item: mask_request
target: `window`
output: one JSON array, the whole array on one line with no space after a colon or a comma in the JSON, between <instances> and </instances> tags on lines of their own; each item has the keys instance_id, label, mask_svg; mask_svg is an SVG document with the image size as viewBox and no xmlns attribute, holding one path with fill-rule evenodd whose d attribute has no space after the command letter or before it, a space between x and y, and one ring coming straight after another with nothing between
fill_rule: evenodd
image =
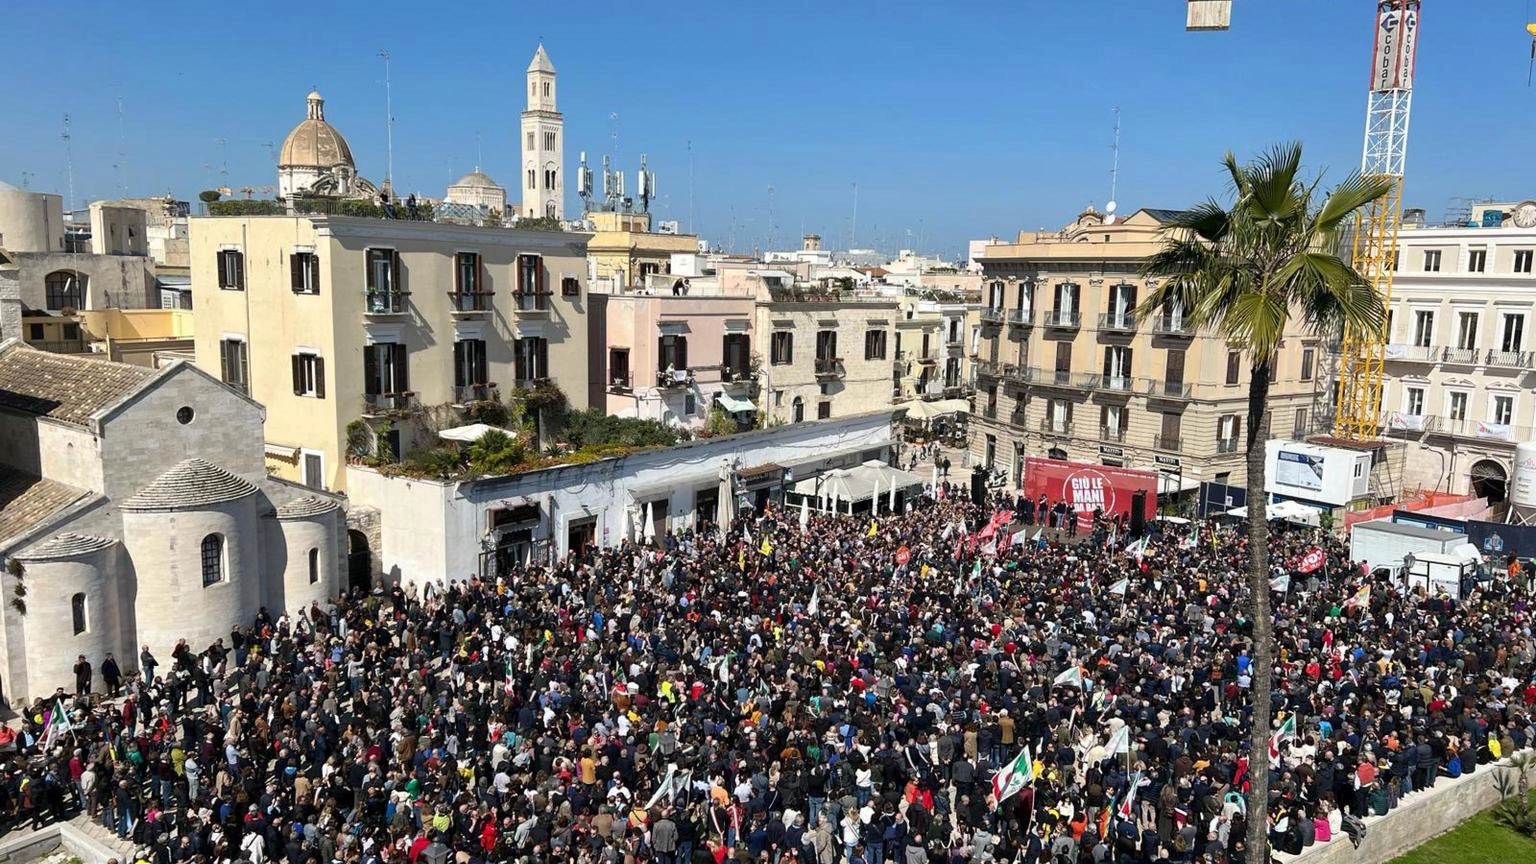
<instances>
[{"instance_id":1,"label":"window","mask_svg":"<svg viewBox=\"0 0 1536 864\"><path fill-rule=\"evenodd\" d=\"M39 341L44 339L45 335L45 328L43 324L35 324L28 324L28 339L34 341Z\"/></svg>"},{"instance_id":2,"label":"window","mask_svg":"<svg viewBox=\"0 0 1536 864\"><path fill-rule=\"evenodd\" d=\"M1428 347L1433 344L1434 330L1434 312L1427 310L1415 310L1414 315L1414 322L1413 345L1417 347Z\"/></svg>"},{"instance_id":3,"label":"window","mask_svg":"<svg viewBox=\"0 0 1536 864\"><path fill-rule=\"evenodd\" d=\"M1473 273L1483 273L1486 269L1486 260L1487 254L1485 249L1471 249L1468 254L1468 260L1467 271Z\"/></svg>"},{"instance_id":4,"label":"window","mask_svg":"<svg viewBox=\"0 0 1536 864\"><path fill-rule=\"evenodd\" d=\"M691 417L695 415L697 410L696 398L694 394L690 392L684 396L684 407L683 412L685 416Z\"/></svg>"},{"instance_id":5,"label":"window","mask_svg":"<svg viewBox=\"0 0 1536 864\"><path fill-rule=\"evenodd\" d=\"M1166 389L1177 391L1182 389L1184 381L1185 359L1185 351L1181 349L1172 349L1167 352L1164 383Z\"/></svg>"},{"instance_id":6,"label":"window","mask_svg":"<svg viewBox=\"0 0 1536 864\"><path fill-rule=\"evenodd\" d=\"M546 131L543 136L544 142L544 151L556 151L556 133L551 131ZM546 89L546 96L548 94Z\"/></svg>"},{"instance_id":7,"label":"window","mask_svg":"<svg viewBox=\"0 0 1536 864\"><path fill-rule=\"evenodd\" d=\"M316 354L307 352L299 352L291 356L293 391L296 396L310 396L323 399L325 397L324 364L323 358Z\"/></svg>"},{"instance_id":8,"label":"window","mask_svg":"<svg viewBox=\"0 0 1536 864\"><path fill-rule=\"evenodd\" d=\"M205 588L225 581L224 553L224 538L219 534L209 534L202 539L201 546L201 560L202 582Z\"/></svg>"},{"instance_id":9,"label":"window","mask_svg":"<svg viewBox=\"0 0 1536 864\"><path fill-rule=\"evenodd\" d=\"M867 330L865 341L865 360L885 360L887 355L887 332L883 330Z\"/></svg>"},{"instance_id":10,"label":"window","mask_svg":"<svg viewBox=\"0 0 1536 864\"><path fill-rule=\"evenodd\" d=\"M771 334L770 352L771 356L770 361L772 365L787 365L792 363L793 351L793 331L776 331Z\"/></svg>"},{"instance_id":11,"label":"window","mask_svg":"<svg viewBox=\"0 0 1536 864\"><path fill-rule=\"evenodd\" d=\"M1058 322L1068 324L1075 322L1077 315L1077 294L1078 286L1073 283L1058 283L1055 287L1055 308Z\"/></svg>"},{"instance_id":12,"label":"window","mask_svg":"<svg viewBox=\"0 0 1536 864\"><path fill-rule=\"evenodd\" d=\"M1386 269L1392 272L1398 271L1400 263L1401 250L1397 249L1393 249L1391 256L1387 264Z\"/></svg>"},{"instance_id":13,"label":"window","mask_svg":"<svg viewBox=\"0 0 1536 864\"><path fill-rule=\"evenodd\" d=\"M1119 440L1123 439L1127 426L1126 417L1126 409L1118 405L1106 405L1101 407L1101 421L1102 437L1107 440Z\"/></svg>"},{"instance_id":14,"label":"window","mask_svg":"<svg viewBox=\"0 0 1536 864\"><path fill-rule=\"evenodd\" d=\"M1475 312L1459 312L1458 320L1457 348L1465 350L1474 350L1477 346L1477 335L1479 320L1479 314Z\"/></svg>"},{"instance_id":15,"label":"window","mask_svg":"<svg viewBox=\"0 0 1536 864\"><path fill-rule=\"evenodd\" d=\"M527 171L527 187L530 191L536 189L536 170L530 167ZM530 132L530 139L532 136Z\"/></svg>"},{"instance_id":16,"label":"window","mask_svg":"<svg viewBox=\"0 0 1536 864\"><path fill-rule=\"evenodd\" d=\"M74 635L79 635L88 631L87 598L84 593L76 593L71 597L72 631Z\"/></svg>"},{"instance_id":17,"label":"window","mask_svg":"<svg viewBox=\"0 0 1536 864\"><path fill-rule=\"evenodd\" d=\"M1239 384L1241 365L1241 352L1238 350L1229 350L1227 353L1226 363L1225 382L1228 385L1235 385Z\"/></svg>"},{"instance_id":18,"label":"window","mask_svg":"<svg viewBox=\"0 0 1536 864\"><path fill-rule=\"evenodd\" d=\"M817 411L817 419L821 420L830 419L832 406L830 400L823 400L818 402Z\"/></svg>"},{"instance_id":19,"label":"window","mask_svg":"<svg viewBox=\"0 0 1536 864\"><path fill-rule=\"evenodd\" d=\"M317 295L320 291L319 257L313 252L294 252L290 257L291 290L297 294Z\"/></svg>"},{"instance_id":20,"label":"window","mask_svg":"<svg viewBox=\"0 0 1536 864\"><path fill-rule=\"evenodd\" d=\"M1307 425L1308 409L1304 407L1295 409L1293 420L1292 438L1303 438L1307 431Z\"/></svg>"},{"instance_id":21,"label":"window","mask_svg":"<svg viewBox=\"0 0 1536 864\"><path fill-rule=\"evenodd\" d=\"M1513 258L1513 273L1529 274L1532 272L1533 256L1533 250L1515 250Z\"/></svg>"},{"instance_id":22,"label":"window","mask_svg":"<svg viewBox=\"0 0 1536 864\"><path fill-rule=\"evenodd\" d=\"M831 361L838 358L837 347L837 333L833 330L821 330L817 332L816 357L817 361Z\"/></svg>"},{"instance_id":23,"label":"window","mask_svg":"<svg viewBox=\"0 0 1536 864\"><path fill-rule=\"evenodd\" d=\"M1514 404L1514 395L1495 394L1492 398L1490 421L1495 424L1507 425L1512 423Z\"/></svg>"},{"instance_id":24,"label":"window","mask_svg":"<svg viewBox=\"0 0 1536 864\"><path fill-rule=\"evenodd\" d=\"M515 340L515 377L520 384L525 384L549 377L548 368L548 343L544 337L529 337Z\"/></svg>"},{"instance_id":25,"label":"window","mask_svg":"<svg viewBox=\"0 0 1536 864\"><path fill-rule=\"evenodd\" d=\"M1048 411L1045 424L1047 431L1058 434L1068 434L1071 430L1071 403L1063 399L1051 399L1048 404Z\"/></svg>"},{"instance_id":26,"label":"window","mask_svg":"<svg viewBox=\"0 0 1536 864\"><path fill-rule=\"evenodd\" d=\"M1180 449L1181 441L1181 428L1182 414L1169 412L1161 415L1160 433L1157 437L1156 447L1160 449L1176 450Z\"/></svg>"},{"instance_id":27,"label":"window","mask_svg":"<svg viewBox=\"0 0 1536 864\"><path fill-rule=\"evenodd\" d=\"M1312 381L1314 372L1315 349L1307 348L1302 351L1300 378L1301 381Z\"/></svg>"},{"instance_id":28,"label":"window","mask_svg":"<svg viewBox=\"0 0 1536 864\"><path fill-rule=\"evenodd\" d=\"M1423 416L1425 390L1421 387L1409 387L1405 389L1404 408L1404 414L1411 416Z\"/></svg>"},{"instance_id":29,"label":"window","mask_svg":"<svg viewBox=\"0 0 1536 864\"><path fill-rule=\"evenodd\" d=\"M543 96L547 97L551 96L551 83L546 80L543 84Z\"/></svg>"},{"instance_id":30,"label":"window","mask_svg":"<svg viewBox=\"0 0 1536 864\"><path fill-rule=\"evenodd\" d=\"M243 253L237 250L222 250L217 253L218 284L221 289L238 290L244 290L244 278Z\"/></svg>"},{"instance_id":31,"label":"window","mask_svg":"<svg viewBox=\"0 0 1536 864\"><path fill-rule=\"evenodd\" d=\"M530 152L534 150L535 146L535 133L532 131L528 131L525 136L526 140L526 144L525 149ZM536 95L536 91L531 95Z\"/></svg>"},{"instance_id":32,"label":"window","mask_svg":"<svg viewBox=\"0 0 1536 864\"><path fill-rule=\"evenodd\" d=\"M534 254L521 254L517 260L517 283L518 301L517 308L522 311L543 310L545 306L544 274L541 256Z\"/></svg>"},{"instance_id":33,"label":"window","mask_svg":"<svg viewBox=\"0 0 1536 864\"><path fill-rule=\"evenodd\" d=\"M743 376L750 372L750 337L744 333L728 333L723 336L722 352L723 370L734 377Z\"/></svg>"},{"instance_id":34,"label":"window","mask_svg":"<svg viewBox=\"0 0 1536 864\"><path fill-rule=\"evenodd\" d=\"M407 346L401 343L381 343L364 346L364 373L365 397L393 397L409 391Z\"/></svg>"},{"instance_id":35,"label":"window","mask_svg":"<svg viewBox=\"0 0 1536 864\"><path fill-rule=\"evenodd\" d=\"M561 278L561 296L569 298L579 298L581 293L580 282L578 278L567 276Z\"/></svg>"},{"instance_id":36,"label":"window","mask_svg":"<svg viewBox=\"0 0 1536 864\"><path fill-rule=\"evenodd\" d=\"M985 446L983 466L990 468L995 464L997 443L996 436L988 433L985 437Z\"/></svg>"},{"instance_id":37,"label":"window","mask_svg":"<svg viewBox=\"0 0 1536 864\"><path fill-rule=\"evenodd\" d=\"M454 379L455 401L461 404L474 401L482 401L489 398L487 351L484 339L460 339L454 343Z\"/></svg>"},{"instance_id":38,"label":"window","mask_svg":"<svg viewBox=\"0 0 1536 864\"><path fill-rule=\"evenodd\" d=\"M302 455L302 481L304 486L319 489L324 487L324 459L322 453L305 451Z\"/></svg>"},{"instance_id":39,"label":"window","mask_svg":"<svg viewBox=\"0 0 1536 864\"><path fill-rule=\"evenodd\" d=\"M368 303L367 308L369 313L398 313L404 311L403 296L399 281L400 261L398 251L391 249L366 249L367 279L366 290Z\"/></svg>"},{"instance_id":40,"label":"window","mask_svg":"<svg viewBox=\"0 0 1536 864\"><path fill-rule=\"evenodd\" d=\"M989 297L987 307L990 310L1001 310L1005 304L1005 295L1006 287L1004 282L997 281L990 284L989 289Z\"/></svg>"},{"instance_id":41,"label":"window","mask_svg":"<svg viewBox=\"0 0 1536 864\"><path fill-rule=\"evenodd\" d=\"M1515 313L1505 313L1502 318L1501 343L1501 350L1505 352L1518 352L1522 350L1523 342L1523 335L1524 315Z\"/></svg>"},{"instance_id":42,"label":"window","mask_svg":"<svg viewBox=\"0 0 1536 864\"><path fill-rule=\"evenodd\" d=\"M70 271L56 271L45 276L45 302L47 311L79 310L83 305L84 289L89 280L86 275Z\"/></svg>"},{"instance_id":43,"label":"window","mask_svg":"<svg viewBox=\"0 0 1536 864\"><path fill-rule=\"evenodd\" d=\"M658 363L657 370L662 372L670 370L682 371L688 369L687 344L687 337L680 335L665 335L658 338Z\"/></svg>"},{"instance_id":44,"label":"window","mask_svg":"<svg viewBox=\"0 0 1536 864\"><path fill-rule=\"evenodd\" d=\"M632 386L630 374L630 348L609 348L609 373L610 383L613 387L626 389Z\"/></svg>"},{"instance_id":45,"label":"window","mask_svg":"<svg viewBox=\"0 0 1536 864\"><path fill-rule=\"evenodd\" d=\"M1127 283L1122 283L1111 287L1109 294L1109 302L1107 313L1111 327L1122 328L1133 326L1132 314L1137 302L1137 286Z\"/></svg>"},{"instance_id":46,"label":"window","mask_svg":"<svg viewBox=\"0 0 1536 864\"><path fill-rule=\"evenodd\" d=\"M319 582L319 552L318 548L311 548L308 553L308 566L309 584L315 584Z\"/></svg>"},{"instance_id":47,"label":"window","mask_svg":"<svg viewBox=\"0 0 1536 864\"><path fill-rule=\"evenodd\" d=\"M1072 342L1058 341L1055 348L1054 371L1054 380L1058 383L1065 383L1070 376L1072 364Z\"/></svg>"},{"instance_id":48,"label":"window","mask_svg":"<svg viewBox=\"0 0 1536 864\"><path fill-rule=\"evenodd\" d=\"M1440 272L1441 268L1441 260L1442 254L1440 250L1424 250L1423 267L1424 272Z\"/></svg>"},{"instance_id":49,"label":"window","mask_svg":"<svg viewBox=\"0 0 1536 864\"><path fill-rule=\"evenodd\" d=\"M545 190L554 190L556 187L556 171L551 168L546 168L544 172Z\"/></svg>"},{"instance_id":50,"label":"window","mask_svg":"<svg viewBox=\"0 0 1536 864\"><path fill-rule=\"evenodd\" d=\"M459 295L477 295L483 292L482 272L482 259L479 253L473 252L458 252L455 256L455 293Z\"/></svg>"},{"instance_id":51,"label":"window","mask_svg":"<svg viewBox=\"0 0 1536 864\"><path fill-rule=\"evenodd\" d=\"M81 339L80 325L76 323L65 323L61 329L63 337L65 341L73 341Z\"/></svg>"},{"instance_id":52,"label":"window","mask_svg":"<svg viewBox=\"0 0 1536 864\"><path fill-rule=\"evenodd\" d=\"M1124 346L1107 346L1104 353L1102 386L1107 390L1129 391L1132 373L1132 349Z\"/></svg>"},{"instance_id":53,"label":"window","mask_svg":"<svg viewBox=\"0 0 1536 864\"><path fill-rule=\"evenodd\" d=\"M1461 422L1466 420L1469 397L1469 393L1462 391L1454 391L1449 394L1447 413L1450 420Z\"/></svg>"},{"instance_id":54,"label":"window","mask_svg":"<svg viewBox=\"0 0 1536 864\"><path fill-rule=\"evenodd\" d=\"M791 405L791 422L798 423L804 422L805 417L804 406L804 402L801 397L797 396L793 398Z\"/></svg>"},{"instance_id":55,"label":"window","mask_svg":"<svg viewBox=\"0 0 1536 864\"><path fill-rule=\"evenodd\" d=\"M1227 414L1218 418L1218 452L1223 453L1236 452L1241 426L1241 420L1236 414Z\"/></svg>"},{"instance_id":56,"label":"window","mask_svg":"<svg viewBox=\"0 0 1536 864\"><path fill-rule=\"evenodd\" d=\"M240 339L227 338L220 341L221 369L221 380L244 393L250 394L249 377L248 354L246 342Z\"/></svg>"}]
</instances>

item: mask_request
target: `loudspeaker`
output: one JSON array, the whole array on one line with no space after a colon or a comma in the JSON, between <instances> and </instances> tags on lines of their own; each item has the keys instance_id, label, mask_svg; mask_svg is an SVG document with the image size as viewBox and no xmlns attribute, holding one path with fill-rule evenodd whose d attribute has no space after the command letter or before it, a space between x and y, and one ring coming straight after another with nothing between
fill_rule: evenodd
<instances>
[{"instance_id":1,"label":"loudspeaker","mask_svg":"<svg viewBox=\"0 0 1536 864\"><path fill-rule=\"evenodd\" d=\"M1131 535L1141 537L1146 531L1145 514L1146 490L1138 490L1133 493L1129 526Z\"/></svg>"},{"instance_id":2,"label":"loudspeaker","mask_svg":"<svg viewBox=\"0 0 1536 864\"><path fill-rule=\"evenodd\" d=\"M987 473L983 467L979 466L973 470L971 481L971 496L974 504L981 505L985 503L987 490Z\"/></svg>"}]
</instances>

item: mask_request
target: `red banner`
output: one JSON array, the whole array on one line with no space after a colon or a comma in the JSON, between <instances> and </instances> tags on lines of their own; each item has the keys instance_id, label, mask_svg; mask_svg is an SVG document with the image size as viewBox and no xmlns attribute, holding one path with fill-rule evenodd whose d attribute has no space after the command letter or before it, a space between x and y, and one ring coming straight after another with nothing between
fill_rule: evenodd
<instances>
[{"instance_id":1,"label":"red banner","mask_svg":"<svg viewBox=\"0 0 1536 864\"><path fill-rule=\"evenodd\" d=\"M1025 457L1024 493L1033 501L1038 501L1043 494L1052 506L1063 500L1077 513L1080 529L1090 529L1095 508L1100 510L1107 519L1118 513L1128 518L1131 511L1133 496L1137 491L1145 491L1144 518L1150 521L1155 515L1158 477L1154 472L1032 457Z\"/></svg>"},{"instance_id":2,"label":"red banner","mask_svg":"<svg viewBox=\"0 0 1536 864\"><path fill-rule=\"evenodd\" d=\"M1297 567L1298 573L1309 574L1321 568L1326 561L1326 553L1318 547L1313 547L1300 559Z\"/></svg>"}]
</instances>

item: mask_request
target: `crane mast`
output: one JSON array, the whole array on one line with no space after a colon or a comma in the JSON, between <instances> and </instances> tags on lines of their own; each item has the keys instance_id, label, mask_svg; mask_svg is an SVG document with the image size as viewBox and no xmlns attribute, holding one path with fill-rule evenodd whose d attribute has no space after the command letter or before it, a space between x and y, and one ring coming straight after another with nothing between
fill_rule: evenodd
<instances>
[{"instance_id":1,"label":"crane mast","mask_svg":"<svg viewBox=\"0 0 1536 864\"><path fill-rule=\"evenodd\" d=\"M1380 0L1378 5L1361 171L1366 176L1390 181L1389 193L1370 204L1358 217L1351 233L1352 259L1355 269L1377 288L1385 309L1389 309L1398 255L1398 241L1402 218L1402 188L1404 179L1421 0ZM1341 339L1333 433L1338 437L1358 441L1374 440L1380 435L1383 370L1388 335L1384 329L1372 333L1347 327Z\"/></svg>"}]
</instances>

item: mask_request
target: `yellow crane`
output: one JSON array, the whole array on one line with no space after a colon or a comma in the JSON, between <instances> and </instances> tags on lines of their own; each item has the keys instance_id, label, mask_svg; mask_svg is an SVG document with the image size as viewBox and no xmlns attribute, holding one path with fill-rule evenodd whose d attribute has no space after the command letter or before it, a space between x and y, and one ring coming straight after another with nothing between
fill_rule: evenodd
<instances>
[{"instance_id":1,"label":"yellow crane","mask_svg":"<svg viewBox=\"0 0 1536 864\"><path fill-rule=\"evenodd\" d=\"M1361 173L1391 181L1391 193L1371 204L1354 225L1351 250L1354 267L1375 285L1389 308L1398 255L1398 240L1402 219L1402 199L1421 2L1417 0L1378 0L1370 79ZM1383 375L1387 333L1346 331L1342 336L1336 383L1334 436L1357 441L1375 440L1380 434ZM1188 0L1187 30L1224 30L1230 28L1231 0Z\"/></svg>"}]
</instances>

